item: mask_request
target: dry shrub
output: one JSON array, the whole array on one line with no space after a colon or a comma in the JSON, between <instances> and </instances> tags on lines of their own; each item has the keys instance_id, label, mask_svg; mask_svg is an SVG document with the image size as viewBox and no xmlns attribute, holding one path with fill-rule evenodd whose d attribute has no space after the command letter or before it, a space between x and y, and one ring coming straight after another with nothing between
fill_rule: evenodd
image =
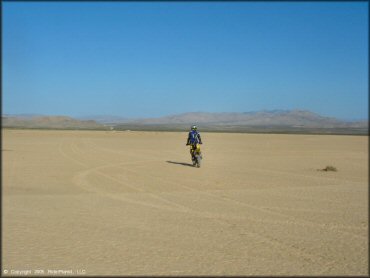
<instances>
[{"instance_id":1,"label":"dry shrub","mask_svg":"<svg viewBox=\"0 0 370 278\"><path fill-rule=\"evenodd\" d=\"M333 166L326 166L325 168L321 169L318 170L323 171L331 171L336 172L337 170L337 168Z\"/></svg>"}]
</instances>

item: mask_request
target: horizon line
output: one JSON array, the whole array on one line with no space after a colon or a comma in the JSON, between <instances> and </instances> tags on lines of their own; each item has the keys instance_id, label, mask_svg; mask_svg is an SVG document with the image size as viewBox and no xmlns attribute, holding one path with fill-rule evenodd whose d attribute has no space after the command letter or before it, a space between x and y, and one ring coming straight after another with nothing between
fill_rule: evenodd
<instances>
[{"instance_id":1,"label":"horizon line","mask_svg":"<svg viewBox=\"0 0 370 278\"><path fill-rule=\"evenodd\" d=\"M58 114L32 113L2 113L2 117L10 116L11 117L18 117L22 116L27 117L46 117L50 116L55 117L68 117L76 119L98 117L113 117L125 119L151 119L162 118L187 114L194 114L198 113L211 114L244 114L248 113L271 112L291 112L296 111L313 113L323 117L334 118L338 120L349 121L369 121L369 117L364 118L360 117L343 118L341 117L324 115L307 109L296 108L294 109L267 109L255 110L240 112L232 112L228 111L220 112L196 111L183 112L167 114L162 116L126 116L114 114L85 114L81 115L71 114L64 114L56 113Z\"/></svg>"}]
</instances>

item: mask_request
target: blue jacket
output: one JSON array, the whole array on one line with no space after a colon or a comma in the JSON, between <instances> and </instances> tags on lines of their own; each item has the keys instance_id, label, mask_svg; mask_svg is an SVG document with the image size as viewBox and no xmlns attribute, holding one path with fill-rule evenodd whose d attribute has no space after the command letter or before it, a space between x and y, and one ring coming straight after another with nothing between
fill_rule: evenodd
<instances>
[{"instance_id":1,"label":"blue jacket","mask_svg":"<svg viewBox=\"0 0 370 278\"><path fill-rule=\"evenodd\" d=\"M196 130L191 130L188 135L187 144L194 145L200 143L198 144L202 144L201 136L200 136L199 132L195 131Z\"/></svg>"}]
</instances>

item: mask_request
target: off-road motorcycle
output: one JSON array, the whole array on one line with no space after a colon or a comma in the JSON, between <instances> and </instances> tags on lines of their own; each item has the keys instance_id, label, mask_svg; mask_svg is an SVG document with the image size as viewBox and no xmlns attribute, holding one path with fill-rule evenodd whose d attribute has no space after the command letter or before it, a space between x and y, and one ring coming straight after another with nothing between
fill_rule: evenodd
<instances>
[{"instance_id":1,"label":"off-road motorcycle","mask_svg":"<svg viewBox=\"0 0 370 278\"><path fill-rule=\"evenodd\" d=\"M190 150L193 166L196 166L198 169L201 165L202 157L202 154L200 148L200 144L190 145Z\"/></svg>"}]
</instances>

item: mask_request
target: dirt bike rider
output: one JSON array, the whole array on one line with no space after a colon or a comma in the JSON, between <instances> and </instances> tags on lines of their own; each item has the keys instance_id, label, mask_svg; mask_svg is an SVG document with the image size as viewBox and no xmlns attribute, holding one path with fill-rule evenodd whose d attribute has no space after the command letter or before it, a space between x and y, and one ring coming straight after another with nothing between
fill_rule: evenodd
<instances>
[{"instance_id":1,"label":"dirt bike rider","mask_svg":"<svg viewBox=\"0 0 370 278\"><path fill-rule=\"evenodd\" d=\"M200 134L197 130L197 126L195 125L194 124L191 128L191 131L189 132L187 141L186 145L190 145L191 146L190 151L190 155L191 153L192 160L194 160L194 152L196 149L196 145L198 144L202 144L202 142Z\"/></svg>"}]
</instances>

